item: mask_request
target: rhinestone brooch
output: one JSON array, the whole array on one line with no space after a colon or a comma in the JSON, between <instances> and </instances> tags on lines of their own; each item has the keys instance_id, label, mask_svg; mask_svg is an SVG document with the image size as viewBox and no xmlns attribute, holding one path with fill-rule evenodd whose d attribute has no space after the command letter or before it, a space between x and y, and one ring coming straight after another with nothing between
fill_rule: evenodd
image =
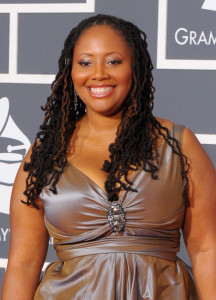
<instances>
[{"instance_id":1,"label":"rhinestone brooch","mask_svg":"<svg viewBox=\"0 0 216 300\"><path fill-rule=\"evenodd\" d=\"M125 221L125 214L124 210L121 205L118 201L113 201L110 206L109 210L108 211L108 219L109 223L113 230L113 231L118 232L122 231L124 229Z\"/></svg>"}]
</instances>

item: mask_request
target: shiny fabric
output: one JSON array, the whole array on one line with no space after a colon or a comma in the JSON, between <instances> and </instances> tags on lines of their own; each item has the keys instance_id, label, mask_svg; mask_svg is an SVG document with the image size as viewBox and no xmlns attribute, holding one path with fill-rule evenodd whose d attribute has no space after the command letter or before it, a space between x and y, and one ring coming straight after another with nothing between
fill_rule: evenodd
<instances>
[{"instance_id":1,"label":"shiny fabric","mask_svg":"<svg viewBox=\"0 0 216 300\"><path fill-rule=\"evenodd\" d=\"M133 186L139 192L123 191L119 200L126 214L126 224L123 232L113 232L106 217L110 204L104 191L99 187L88 177L72 165L68 165L57 184L57 195L53 194L48 187L44 188L40 196L43 202L45 213L45 222L49 232L54 239L54 245L59 260L53 263L47 268L43 278L37 289L34 300L85 300L139 300L143 299L154 300L198 300L190 268L185 265L176 255L179 250L180 230L183 224L185 213L185 206L182 194L183 183L181 176L179 156L175 155L169 146L164 142L159 149L160 155L158 180L153 180L150 175L141 168L137 170L131 179ZM184 127L175 125L170 134L181 142Z\"/></svg>"}]
</instances>

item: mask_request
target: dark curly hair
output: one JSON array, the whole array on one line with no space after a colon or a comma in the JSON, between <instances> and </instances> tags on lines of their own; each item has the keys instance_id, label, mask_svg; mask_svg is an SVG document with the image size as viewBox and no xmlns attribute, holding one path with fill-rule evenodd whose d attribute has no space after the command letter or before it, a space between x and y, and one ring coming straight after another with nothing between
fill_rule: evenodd
<instances>
[{"instance_id":1,"label":"dark curly hair","mask_svg":"<svg viewBox=\"0 0 216 300\"><path fill-rule=\"evenodd\" d=\"M135 191L128 177L129 170L136 170L142 166L143 170L150 173L153 179L157 179L158 163L158 143L159 137L162 137L180 158L181 170L184 183L183 197L187 202L187 192L188 180L187 175L188 167L187 158L182 154L180 146L177 140L170 136L168 129L160 124L152 114L154 95L153 77L152 74L153 67L150 56L147 49L146 34L133 24L113 16L99 14L84 20L79 23L77 27L73 28L65 41L64 46L59 61L59 70L54 81L51 86L52 90L52 94L47 99L46 106L41 108L45 111L45 117L32 147L32 151L30 162L24 164L24 170L28 172L24 194L27 198L26 204L34 206L38 208L36 201L37 197L45 186L50 185L50 190L56 194L56 184L64 169L68 163L67 158L69 142L76 126L76 122L82 118L85 114L85 105L79 97L76 100L74 94L74 86L71 77L71 73L74 47L81 34L87 29L96 25L107 25L113 28L123 36L130 48L133 56L133 81L129 96L125 99L120 124L117 130L115 142L109 145L110 158L104 162L103 169L108 174L105 186L109 201L114 201L118 199L118 192L123 189Z\"/></svg>"}]
</instances>

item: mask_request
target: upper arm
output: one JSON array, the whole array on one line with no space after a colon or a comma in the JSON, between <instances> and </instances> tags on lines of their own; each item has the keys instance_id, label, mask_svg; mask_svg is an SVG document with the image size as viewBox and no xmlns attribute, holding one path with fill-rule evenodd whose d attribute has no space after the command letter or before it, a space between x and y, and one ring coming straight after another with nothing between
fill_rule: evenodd
<instances>
[{"instance_id":1,"label":"upper arm","mask_svg":"<svg viewBox=\"0 0 216 300\"><path fill-rule=\"evenodd\" d=\"M186 244L190 255L192 259L194 254L204 251L216 249L216 171L211 161L194 134L187 127L184 131L183 142L183 152L188 158L190 168L188 173L189 183L189 188L188 192L189 200L189 204L187 208L183 233Z\"/></svg>"},{"instance_id":2,"label":"upper arm","mask_svg":"<svg viewBox=\"0 0 216 300\"><path fill-rule=\"evenodd\" d=\"M20 167L16 177L12 192L10 208L11 236L9 256L9 266L12 264L24 264L22 265L33 267L39 270L42 266L46 255L48 242L48 234L44 222L44 217L43 208L40 200L38 199L39 210L31 206L27 206L21 202L21 199L25 201L27 200L23 193L26 187L26 178L28 173L23 171L23 167L24 161L29 161L30 158L31 148L26 157Z\"/></svg>"}]
</instances>

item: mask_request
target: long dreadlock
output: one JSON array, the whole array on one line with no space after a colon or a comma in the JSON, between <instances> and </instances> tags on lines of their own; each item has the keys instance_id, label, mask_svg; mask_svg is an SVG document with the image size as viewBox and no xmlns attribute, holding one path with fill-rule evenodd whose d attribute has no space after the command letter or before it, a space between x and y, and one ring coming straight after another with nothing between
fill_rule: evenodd
<instances>
[{"instance_id":1,"label":"long dreadlock","mask_svg":"<svg viewBox=\"0 0 216 300\"><path fill-rule=\"evenodd\" d=\"M79 97L75 100L74 91L74 86L71 77L71 73L73 57L73 51L77 41L82 33L87 29L95 25L109 25L123 36L131 50L133 55L133 82L130 94L125 100L120 124L117 130L115 142L109 146L110 158L104 162L103 168L108 174L105 186L109 201L114 201L118 199L118 192L122 189L135 191L132 187L132 183L128 178L128 171L135 170L142 166L143 170L150 173L153 179L157 179L158 166L156 162L158 157L158 140L161 136L180 158L181 171L184 184L183 197L187 202L187 194L188 180L187 176L188 168L187 158L182 153L179 143L175 138L171 137L167 128L162 126L152 114L153 107L154 93L153 78L152 73L153 67L150 56L147 49L146 34L133 24L118 18L112 16L99 14L84 20L79 23L77 27L73 28L65 41L64 46L59 61L59 70L54 81L51 86L52 90L52 94L47 99L46 106L41 108L45 111L45 116L32 148L32 152L30 162L24 164L24 170L28 172L24 194L27 198L26 204L38 207L36 200L44 186L50 185L50 190L56 194L56 184L67 163L67 153L70 139L76 127L76 122L82 118L85 114L85 105ZM124 181L120 179L124 177Z\"/></svg>"}]
</instances>

